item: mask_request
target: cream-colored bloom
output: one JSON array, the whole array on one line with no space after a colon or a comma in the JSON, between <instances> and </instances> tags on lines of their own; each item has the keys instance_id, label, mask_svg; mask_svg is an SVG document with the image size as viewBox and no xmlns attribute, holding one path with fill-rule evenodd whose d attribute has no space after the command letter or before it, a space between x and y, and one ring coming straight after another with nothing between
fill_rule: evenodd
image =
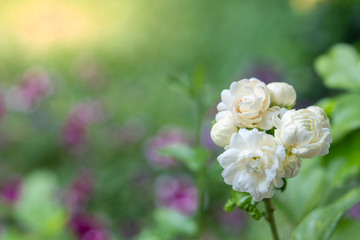
<instances>
[{"instance_id":1,"label":"cream-colored bloom","mask_svg":"<svg viewBox=\"0 0 360 240\"><path fill-rule=\"evenodd\" d=\"M268 84L267 87L269 90L271 97L271 103L281 106L291 106L295 103L296 99L296 93L293 87L293 86L283 82L275 82Z\"/></svg>"},{"instance_id":2,"label":"cream-colored bloom","mask_svg":"<svg viewBox=\"0 0 360 240\"><path fill-rule=\"evenodd\" d=\"M256 128L267 130L271 129L273 126L272 117L278 114L280 109L278 106L269 108L270 102L270 95L265 83L255 78L244 79L237 82L233 82L230 87L230 89L223 90L221 94L221 101L218 105L217 108L219 112L216 116L216 121L227 117L232 119L234 124L239 127Z\"/></svg>"},{"instance_id":3,"label":"cream-colored bloom","mask_svg":"<svg viewBox=\"0 0 360 240\"><path fill-rule=\"evenodd\" d=\"M324 127L331 129L330 128L330 122L326 114L322 108L317 106L311 106L306 109L314 113L321 119L323 126Z\"/></svg>"},{"instance_id":4,"label":"cream-colored bloom","mask_svg":"<svg viewBox=\"0 0 360 240\"><path fill-rule=\"evenodd\" d=\"M292 178L296 176L297 176L300 171L301 165L302 165L302 161L297 155L293 154L288 154L285 159L282 163L285 173L285 178Z\"/></svg>"},{"instance_id":5,"label":"cream-colored bloom","mask_svg":"<svg viewBox=\"0 0 360 240\"><path fill-rule=\"evenodd\" d=\"M286 149L290 149L292 153L304 158L312 158L316 156L322 156L327 154L329 150L330 144L332 142L332 138L330 130L326 121L313 112L307 109L302 109L298 110L289 110L282 116L281 120L277 118L273 118L276 128L275 133L275 137L281 140Z\"/></svg>"},{"instance_id":6,"label":"cream-colored bloom","mask_svg":"<svg viewBox=\"0 0 360 240\"><path fill-rule=\"evenodd\" d=\"M250 131L245 129L240 129L238 133L234 133L231 138L229 146L225 147L226 151L218 157L218 161L224 169L222 173L225 183L232 185L233 189L240 192L246 192L250 193L255 201L260 201L265 198L271 198L274 194L274 187L280 188L283 184L282 179L285 175L282 162L285 158L285 148L271 135L269 135L264 132L259 132L256 128Z\"/></svg>"},{"instance_id":7,"label":"cream-colored bloom","mask_svg":"<svg viewBox=\"0 0 360 240\"><path fill-rule=\"evenodd\" d=\"M230 139L232 135L233 134L238 131L238 128L233 124L231 119L229 118L223 118L214 124L211 130L211 137L214 143L219 146L222 147L229 145Z\"/></svg>"}]
</instances>

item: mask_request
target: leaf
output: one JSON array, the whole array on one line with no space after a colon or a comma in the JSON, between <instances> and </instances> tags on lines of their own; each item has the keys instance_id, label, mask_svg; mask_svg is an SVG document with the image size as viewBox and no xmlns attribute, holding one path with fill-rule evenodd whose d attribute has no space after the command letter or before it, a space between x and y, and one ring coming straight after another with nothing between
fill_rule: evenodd
<instances>
[{"instance_id":1,"label":"leaf","mask_svg":"<svg viewBox=\"0 0 360 240\"><path fill-rule=\"evenodd\" d=\"M261 212L260 211L257 207L258 202L253 201L252 196L247 193L239 192L233 190L233 194L232 198L228 200L224 207L225 211L226 211L230 212L228 210L232 211L235 205L239 208L249 213L249 215L253 217L255 220L259 220L262 216Z\"/></svg>"},{"instance_id":2,"label":"leaf","mask_svg":"<svg viewBox=\"0 0 360 240\"><path fill-rule=\"evenodd\" d=\"M336 227L339 221L344 214L355 204L360 201L360 187L352 190L344 196L335 202L331 204L324 207L319 208L313 211L303 219L303 221L298 225L293 234L292 240L303 240L307 239L322 240L329 239Z\"/></svg>"},{"instance_id":3,"label":"leaf","mask_svg":"<svg viewBox=\"0 0 360 240\"><path fill-rule=\"evenodd\" d=\"M331 48L328 52L321 56L316 59L315 64L315 68L318 73L323 79L325 85L330 88L341 89L345 89L351 91L360 91L360 73L359 56L355 48L349 45L345 44L337 44Z\"/></svg>"},{"instance_id":4,"label":"leaf","mask_svg":"<svg viewBox=\"0 0 360 240\"><path fill-rule=\"evenodd\" d=\"M176 144L159 149L159 154L171 157L179 161L184 163L188 168L195 172L198 171L203 164L209 157L209 151L202 148L195 149L190 147L186 145Z\"/></svg>"},{"instance_id":5,"label":"leaf","mask_svg":"<svg viewBox=\"0 0 360 240\"><path fill-rule=\"evenodd\" d=\"M56 236L65 226L67 219L65 211L56 200L56 196L57 184L54 175L49 172L41 171L32 174L25 179L22 190L22 195L15 209L15 215L16 219L34 232L50 238Z\"/></svg>"},{"instance_id":6,"label":"leaf","mask_svg":"<svg viewBox=\"0 0 360 240\"><path fill-rule=\"evenodd\" d=\"M350 132L359 128L360 128L360 110L359 106L360 100L360 94L350 93L348 94L344 94L336 98L336 101L331 112L332 135L335 141L339 140Z\"/></svg>"},{"instance_id":7,"label":"leaf","mask_svg":"<svg viewBox=\"0 0 360 240\"><path fill-rule=\"evenodd\" d=\"M181 214L175 211L168 209L157 209L154 214L156 225L161 230L160 232L166 233L171 235L184 234L191 235L195 233L196 231L196 225L194 219Z\"/></svg>"}]
</instances>

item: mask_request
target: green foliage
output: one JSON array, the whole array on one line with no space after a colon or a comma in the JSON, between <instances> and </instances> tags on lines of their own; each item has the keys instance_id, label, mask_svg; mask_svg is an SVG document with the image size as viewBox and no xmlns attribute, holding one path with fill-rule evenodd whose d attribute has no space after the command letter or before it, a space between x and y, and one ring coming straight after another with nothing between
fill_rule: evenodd
<instances>
[{"instance_id":1,"label":"green foliage","mask_svg":"<svg viewBox=\"0 0 360 240\"><path fill-rule=\"evenodd\" d=\"M16 219L24 225L27 229L32 231L41 238L51 239L55 239L60 232L64 229L67 220L67 216L64 208L59 203L56 195L58 186L55 179L54 175L49 172L44 172L40 171L32 174L25 179L22 192L22 196L18 204L16 205L15 214Z\"/></svg>"},{"instance_id":2,"label":"green foliage","mask_svg":"<svg viewBox=\"0 0 360 240\"><path fill-rule=\"evenodd\" d=\"M171 157L185 164L191 171L196 172L198 171L201 166L203 166L204 162L209 158L210 154L206 149L200 148L192 148L189 146L177 144L175 145L176 144L169 146L168 146L161 149L159 151L160 154Z\"/></svg>"},{"instance_id":3,"label":"green foliage","mask_svg":"<svg viewBox=\"0 0 360 240\"><path fill-rule=\"evenodd\" d=\"M348 210L355 204L360 201L360 187L352 190L344 196L335 202L331 204L324 207L319 208L310 213L298 226L294 232L292 239L295 240L302 240L309 239L320 240L324 240L329 239L338 223L340 219L344 214Z\"/></svg>"},{"instance_id":4,"label":"green foliage","mask_svg":"<svg viewBox=\"0 0 360 240\"><path fill-rule=\"evenodd\" d=\"M352 46L344 44L338 44L331 48L329 52L318 58L315 63L315 67L317 71L323 79L326 86L330 88L343 89L350 91L360 91L360 77L359 56L356 50Z\"/></svg>"},{"instance_id":5,"label":"green foliage","mask_svg":"<svg viewBox=\"0 0 360 240\"><path fill-rule=\"evenodd\" d=\"M228 200L225 205L224 208L225 211L229 212L233 211L235 206L249 213L249 214L253 219L258 220L263 216L257 206L258 202L253 201L252 196L251 196L247 193L238 192L233 190L233 194L232 198L228 199Z\"/></svg>"},{"instance_id":6,"label":"green foliage","mask_svg":"<svg viewBox=\"0 0 360 240\"><path fill-rule=\"evenodd\" d=\"M196 232L196 225L194 219L190 217L185 216L175 211L169 209L165 209L161 208L162 209L157 209L154 213L154 226L150 229L144 229L136 239L139 240L159 240L174 239L178 236L186 236L186 240L190 236L194 235Z\"/></svg>"}]
</instances>

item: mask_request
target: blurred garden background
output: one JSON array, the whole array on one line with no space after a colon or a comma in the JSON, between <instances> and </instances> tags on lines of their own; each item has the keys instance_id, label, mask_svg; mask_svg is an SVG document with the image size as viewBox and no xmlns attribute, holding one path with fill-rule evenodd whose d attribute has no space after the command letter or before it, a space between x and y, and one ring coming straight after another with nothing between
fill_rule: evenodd
<instances>
[{"instance_id":1,"label":"blurred garden background","mask_svg":"<svg viewBox=\"0 0 360 240\"><path fill-rule=\"evenodd\" d=\"M297 224L314 209L330 204L360 183L360 110L358 105L360 101L360 2L356 0L278 0L274 1L254 0L104 0L0 0L0 240L110 240L125 239L148 240L197 239L215 240L248 239L271 239L270 229L264 219L256 221L239 209L229 213L222 210L231 193L231 187L224 183L216 156L223 150L214 145L210 138L211 123L214 118L222 89L228 88L231 82L250 77L256 77L265 82L283 81L293 85L297 92L297 109L313 104L322 106L331 119L334 142L327 157L305 160L299 177L288 181L288 189L284 192L277 192L274 199L279 229L285 239L289 239ZM355 239L360 233L360 204L351 208L340 221L331 239ZM197 165L188 159L202 159L207 172L200 179L196 173ZM205 186L203 212L199 215L199 186ZM180 146L181 151L176 152L168 146Z\"/></svg>"}]
</instances>

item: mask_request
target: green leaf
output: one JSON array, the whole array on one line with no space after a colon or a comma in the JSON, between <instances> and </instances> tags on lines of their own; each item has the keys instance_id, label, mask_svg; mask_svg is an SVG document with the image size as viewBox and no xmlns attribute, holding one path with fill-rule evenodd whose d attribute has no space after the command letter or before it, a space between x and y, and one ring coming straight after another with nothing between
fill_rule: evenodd
<instances>
[{"instance_id":1,"label":"green leaf","mask_svg":"<svg viewBox=\"0 0 360 240\"><path fill-rule=\"evenodd\" d=\"M65 210L56 200L57 183L53 174L49 172L41 171L32 174L25 179L22 190L22 195L15 209L15 216L17 220L34 232L50 239L55 236L61 231L63 230L67 220Z\"/></svg>"},{"instance_id":2,"label":"green leaf","mask_svg":"<svg viewBox=\"0 0 360 240\"><path fill-rule=\"evenodd\" d=\"M325 85L330 88L341 89L345 89L351 91L360 91L360 73L359 56L355 48L349 45L345 44L338 44L333 47L326 53L318 58L315 62L315 68L318 73L323 79Z\"/></svg>"},{"instance_id":3,"label":"green leaf","mask_svg":"<svg viewBox=\"0 0 360 240\"><path fill-rule=\"evenodd\" d=\"M185 145L178 144L174 144L160 149L158 154L171 157L179 161L184 163L188 168L195 172L199 170L200 168L209 157L210 154L208 150L201 148L194 149L189 146Z\"/></svg>"},{"instance_id":4,"label":"green leaf","mask_svg":"<svg viewBox=\"0 0 360 240\"><path fill-rule=\"evenodd\" d=\"M226 212L231 212L233 211L235 206L235 202L233 198L230 199L229 198L224 207L224 209Z\"/></svg>"},{"instance_id":5,"label":"green leaf","mask_svg":"<svg viewBox=\"0 0 360 240\"><path fill-rule=\"evenodd\" d=\"M249 215L253 217L253 219L258 220L262 217L262 215L260 211L257 207L258 202L253 201L252 196L247 193L239 192L233 190L233 195L232 200L236 206L241 209L249 213ZM231 201L231 200L228 200L227 204Z\"/></svg>"},{"instance_id":6,"label":"green leaf","mask_svg":"<svg viewBox=\"0 0 360 240\"><path fill-rule=\"evenodd\" d=\"M331 113L332 135L335 141L339 140L350 132L359 128L360 128L360 110L359 106L360 98L360 94L351 93L347 94L344 94L336 98L336 102L335 102Z\"/></svg>"},{"instance_id":7,"label":"green leaf","mask_svg":"<svg viewBox=\"0 0 360 240\"><path fill-rule=\"evenodd\" d=\"M171 236L171 235L184 234L189 235L193 235L196 231L196 224L193 218L183 215L175 211L168 209L159 209L155 211L154 216L156 225L160 232L165 233Z\"/></svg>"},{"instance_id":8,"label":"green leaf","mask_svg":"<svg viewBox=\"0 0 360 240\"><path fill-rule=\"evenodd\" d=\"M335 202L331 204L324 207L319 208L315 210L305 217L302 222L298 225L293 234L292 240L302 240L309 239L320 240L324 240L329 239L336 227L339 221L344 214L355 204L360 201L360 187L352 190L344 196Z\"/></svg>"}]
</instances>

